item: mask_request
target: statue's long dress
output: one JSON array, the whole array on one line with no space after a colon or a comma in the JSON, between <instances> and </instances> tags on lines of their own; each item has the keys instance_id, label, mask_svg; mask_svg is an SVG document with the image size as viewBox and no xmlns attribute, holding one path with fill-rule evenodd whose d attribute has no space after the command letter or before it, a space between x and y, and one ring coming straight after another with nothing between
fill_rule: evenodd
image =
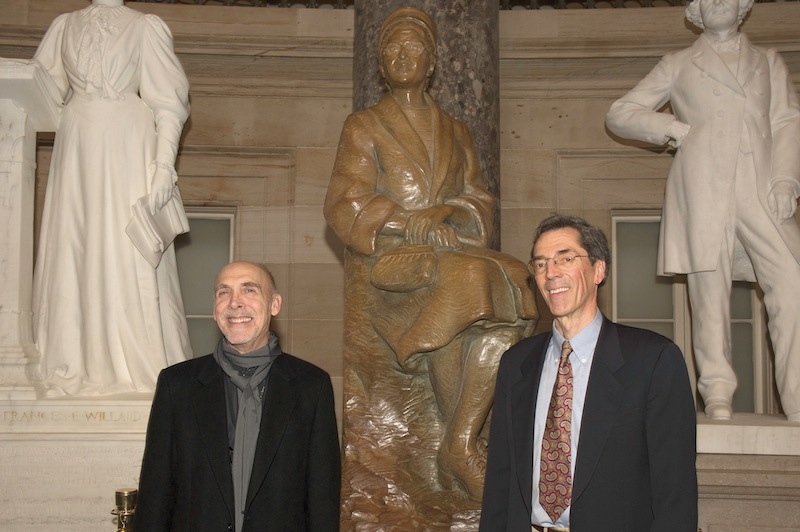
<instances>
[{"instance_id":1,"label":"statue's long dress","mask_svg":"<svg viewBox=\"0 0 800 532\"><path fill-rule=\"evenodd\" d=\"M34 278L34 328L36 344L42 356L40 371L49 395L93 396L130 392L152 392L160 369L191 357L173 245L166 252L156 270L138 252L125 232L134 201L148 193L157 143L167 142L177 146L183 124L189 115L188 82L173 49L170 31L158 17L142 14L123 6L93 6L57 17L46 34L34 58L51 74L66 101L56 134L46 193Z\"/></svg>"}]
</instances>

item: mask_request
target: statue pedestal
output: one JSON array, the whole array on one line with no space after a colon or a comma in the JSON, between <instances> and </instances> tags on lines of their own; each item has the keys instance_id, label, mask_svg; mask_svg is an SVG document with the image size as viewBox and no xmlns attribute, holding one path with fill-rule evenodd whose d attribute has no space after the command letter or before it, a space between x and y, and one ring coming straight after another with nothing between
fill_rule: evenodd
<instances>
[{"instance_id":1,"label":"statue pedestal","mask_svg":"<svg viewBox=\"0 0 800 532\"><path fill-rule=\"evenodd\" d=\"M0 59L0 229L0 345L0 399L33 399L36 395L26 370L38 360L32 333L33 222L33 208L35 169L36 133L40 131L55 131L59 115L58 92L51 79L38 65L16 60Z\"/></svg>"},{"instance_id":2,"label":"statue pedestal","mask_svg":"<svg viewBox=\"0 0 800 532\"><path fill-rule=\"evenodd\" d=\"M697 420L697 454L771 455L776 456L800 456L800 424L788 422L782 415L775 415L740 413L734 413L730 421L713 421L701 413Z\"/></svg>"},{"instance_id":3,"label":"statue pedestal","mask_svg":"<svg viewBox=\"0 0 800 532\"><path fill-rule=\"evenodd\" d=\"M800 424L788 422L783 416L734 412L732 419L727 421L712 421L700 412L697 418L697 464L699 499L699 518L698 527L705 531L800 530Z\"/></svg>"},{"instance_id":4,"label":"statue pedestal","mask_svg":"<svg viewBox=\"0 0 800 532\"><path fill-rule=\"evenodd\" d=\"M53 399L10 401L0 399L0 529L4 532L22 532L55 528L63 532L115 531L117 518L110 513L115 507L115 491L121 487L137 487L143 453L151 396L132 395L87 399Z\"/></svg>"}]
</instances>

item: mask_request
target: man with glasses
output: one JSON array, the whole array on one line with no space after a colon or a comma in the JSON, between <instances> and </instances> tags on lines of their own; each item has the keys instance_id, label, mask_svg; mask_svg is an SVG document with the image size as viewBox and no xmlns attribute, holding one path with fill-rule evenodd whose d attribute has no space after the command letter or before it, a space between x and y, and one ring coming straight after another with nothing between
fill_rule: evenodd
<instances>
[{"instance_id":1,"label":"man with glasses","mask_svg":"<svg viewBox=\"0 0 800 532\"><path fill-rule=\"evenodd\" d=\"M577 532L601 530L694 532L697 528L697 484L695 464L695 408L685 363L679 348L668 339L649 331L618 325L606 319L598 309L597 296L608 275L611 257L604 232L577 217L556 215L544 220L535 233L529 270L554 318L552 331L519 342L505 353L499 365L493 411L480 531L570 530Z\"/></svg>"}]
</instances>

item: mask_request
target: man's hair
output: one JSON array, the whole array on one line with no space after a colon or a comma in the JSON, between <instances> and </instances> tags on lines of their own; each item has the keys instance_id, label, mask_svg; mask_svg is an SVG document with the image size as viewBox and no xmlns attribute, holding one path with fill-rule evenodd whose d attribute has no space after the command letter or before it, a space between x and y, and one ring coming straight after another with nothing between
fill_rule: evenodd
<instances>
[{"instance_id":1,"label":"man's hair","mask_svg":"<svg viewBox=\"0 0 800 532\"><path fill-rule=\"evenodd\" d=\"M700 0L692 0L688 5L685 11L686 19L695 26L701 29L705 29L705 28L700 11ZM741 24L744 19L753 6L754 0L739 0L739 8L737 26Z\"/></svg>"},{"instance_id":2,"label":"man's hair","mask_svg":"<svg viewBox=\"0 0 800 532\"><path fill-rule=\"evenodd\" d=\"M543 234L551 231L568 228L578 230L580 237L580 246L586 250L592 265L598 260L605 261L605 276L598 286L604 285L611 267L611 257L607 238L601 229L588 223L585 219L577 216L558 214L554 214L542 221L534 233L531 251L531 259L533 257L536 244Z\"/></svg>"},{"instance_id":3,"label":"man's hair","mask_svg":"<svg viewBox=\"0 0 800 532\"><path fill-rule=\"evenodd\" d=\"M275 280L274 276L267 265L263 263L252 263L264 272L269 280L271 293L274 294L278 293L278 289Z\"/></svg>"}]
</instances>

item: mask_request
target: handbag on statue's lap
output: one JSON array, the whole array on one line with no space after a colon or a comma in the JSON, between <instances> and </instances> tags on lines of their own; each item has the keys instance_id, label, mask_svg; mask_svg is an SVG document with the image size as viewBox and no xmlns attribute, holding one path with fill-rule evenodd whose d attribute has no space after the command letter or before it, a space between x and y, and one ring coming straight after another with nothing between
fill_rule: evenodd
<instances>
[{"instance_id":1,"label":"handbag on statue's lap","mask_svg":"<svg viewBox=\"0 0 800 532\"><path fill-rule=\"evenodd\" d=\"M429 245L409 245L395 248L382 255L376 262L371 272L370 280L372 285L382 290L397 292L409 292L433 285L435 281L438 259L433 247Z\"/></svg>"}]
</instances>

